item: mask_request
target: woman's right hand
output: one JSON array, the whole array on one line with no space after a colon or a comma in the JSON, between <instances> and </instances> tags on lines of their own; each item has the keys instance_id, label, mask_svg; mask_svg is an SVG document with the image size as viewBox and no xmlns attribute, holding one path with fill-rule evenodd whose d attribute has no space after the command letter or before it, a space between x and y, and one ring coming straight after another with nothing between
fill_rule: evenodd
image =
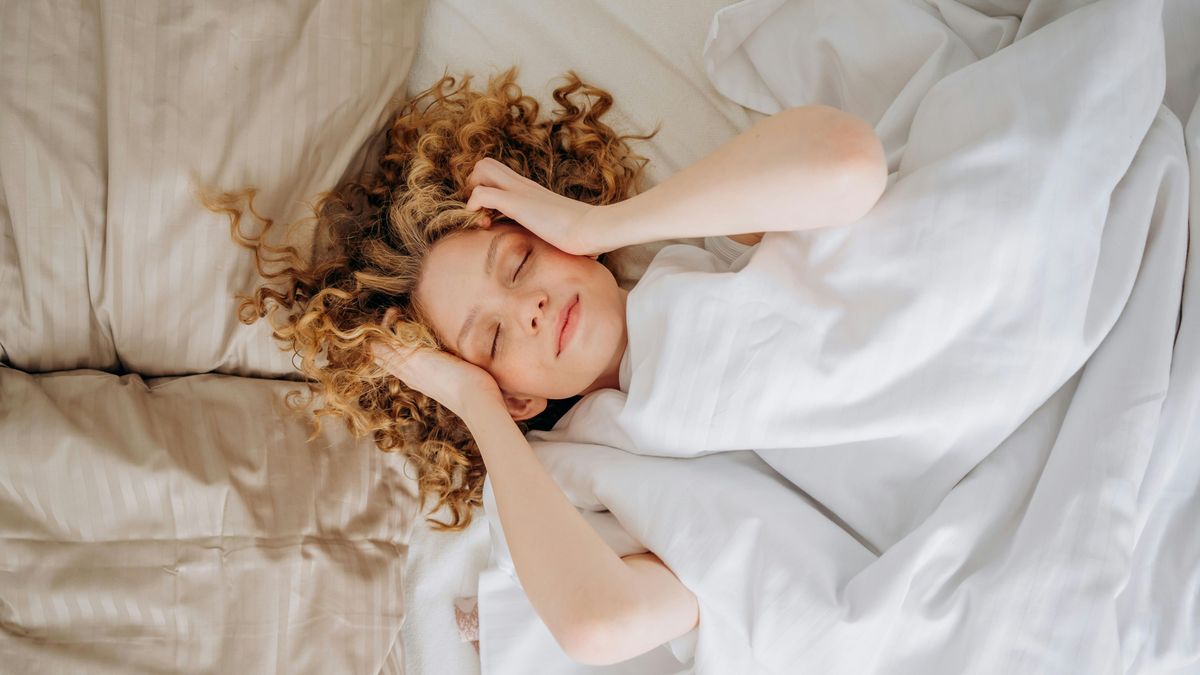
<instances>
[{"instance_id":1,"label":"woman's right hand","mask_svg":"<svg viewBox=\"0 0 1200 675\"><path fill-rule=\"evenodd\" d=\"M594 222L602 208L560 195L521 175L501 162L492 158L484 158L476 163L467 180L467 187L472 190L465 208L472 211L486 208L501 212L545 241L567 253L594 257L609 250L600 243ZM490 225L490 217L483 220L485 227Z\"/></svg>"},{"instance_id":2,"label":"woman's right hand","mask_svg":"<svg viewBox=\"0 0 1200 675\"><path fill-rule=\"evenodd\" d=\"M503 397L500 389L494 378L485 370L445 351L425 347L404 348L378 341L371 344L370 348L374 361L389 373L398 378L407 386L428 396L464 420L474 406L495 404L504 407Z\"/></svg>"}]
</instances>

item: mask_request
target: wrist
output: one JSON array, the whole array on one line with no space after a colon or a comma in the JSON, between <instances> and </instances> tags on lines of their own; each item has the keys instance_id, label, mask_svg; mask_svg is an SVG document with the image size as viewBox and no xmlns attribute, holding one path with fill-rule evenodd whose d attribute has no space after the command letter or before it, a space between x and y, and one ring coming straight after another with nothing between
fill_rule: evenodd
<instances>
[{"instance_id":1,"label":"wrist","mask_svg":"<svg viewBox=\"0 0 1200 675\"><path fill-rule=\"evenodd\" d=\"M502 395L498 388L473 387L464 390L460 398L459 410L455 411L469 427L476 421L498 411L508 414Z\"/></svg>"},{"instance_id":2,"label":"wrist","mask_svg":"<svg viewBox=\"0 0 1200 675\"><path fill-rule=\"evenodd\" d=\"M623 201L611 204L594 206L588 215L588 219L583 230L586 239L585 246L594 254L600 254L615 250L629 244L622 222L621 214Z\"/></svg>"}]
</instances>

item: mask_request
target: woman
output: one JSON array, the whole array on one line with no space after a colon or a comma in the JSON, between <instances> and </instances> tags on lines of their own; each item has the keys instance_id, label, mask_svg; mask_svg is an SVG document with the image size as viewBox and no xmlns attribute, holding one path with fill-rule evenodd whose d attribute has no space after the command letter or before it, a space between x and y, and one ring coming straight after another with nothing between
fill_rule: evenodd
<instances>
[{"instance_id":1,"label":"woman","mask_svg":"<svg viewBox=\"0 0 1200 675\"><path fill-rule=\"evenodd\" d=\"M486 470L491 475L499 515L517 573L532 605L567 654L585 664L624 661L692 630L699 619L695 597L652 552L619 558L579 514L533 455L522 426L545 412L550 404L617 386L627 339L624 291L598 257L619 247L672 238L728 235L745 244L755 243L767 232L834 226L855 221L874 205L887 181L882 146L867 123L830 107L810 106L787 110L765 119L653 189L632 197L644 161L626 149L622 137L597 120L612 105L610 96L575 79L554 92L561 116L545 124L536 120L537 104L517 90L511 70L478 96L464 86L447 97L445 79L404 107L393 122L378 171L361 182L348 183L324 199L317 208L339 255L310 269L290 250L283 271L265 275L291 283L286 294L264 288L244 304L263 317L267 297L295 313L275 334L302 354L304 371L325 385L327 405L316 414L340 414L356 430L374 430L382 448L404 447L418 466L422 495L435 494L455 512L454 528L466 524ZM236 239L255 250L260 262L279 249L240 234L234 194L213 205L230 213ZM589 109L569 100L576 91L599 98ZM418 113L416 103L432 95L435 102ZM329 363L315 363L323 348ZM380 412L395 426L379 424Z\"/></svg>"}]
</instances>

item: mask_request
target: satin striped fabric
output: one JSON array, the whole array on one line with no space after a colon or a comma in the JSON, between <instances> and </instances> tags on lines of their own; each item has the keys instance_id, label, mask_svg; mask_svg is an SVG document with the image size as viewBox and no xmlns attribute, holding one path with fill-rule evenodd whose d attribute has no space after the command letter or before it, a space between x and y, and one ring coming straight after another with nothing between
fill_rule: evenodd
<instances>
[{"instance_id":1,"label":"satin striped fabric","mask_svg":"<svg viewBox=\"0 0 1200 675\"><path fill-rule=\"evenodd\" d=\"M400 629L405 615L404 570L416 507L415 486L397 455L379 452L369 437L354 441L340 423L328 423L314 442L305 443L310 427L283 407L283 396L298 384L218 375L150 379L82 371L35 376L0 367L0 614L3 618L0 646L6 672L205 672L282 672L377 673L390 661L392 672L401 672Z\"/></svg>"},{"instance_id":2,"label":"satin striped fabric","mask_svg":"<svg viewBox=\"0 0 1200 675\"><path fill-rule=\"evenodd\" d=\"M236 319L234 296L258 285L249 253L231 242L227 221L204 210L192 196L193 184L228 189L254 184L262 190L258 205L268 215L290 222L308 213L303 202L334 186L368 137L400 100L419 36L424 1L277 1L29 2L6 0L0 6L0 361L30 373L85 368L151 376L216 372L265 377L298 377L290 357L272 342L265 320L247 328ZM300 228L288 240L310 247L312 231Z\"/></svg>"},{"instance_id":3,"label":"satin striped fabric","mask_svg":"<svg viewBox=\"0 0 1200 675\"><path fill-rule=\"evenodd\" d=\"M310 444L308 424L283 408L283 396L298 387L290 357L272 342L265 321L246 328L234 315L235 297L258 285L249 254L232 243L226 220L203 209L191 194L194 184L223 189L257 185L261 211L286 222L306 213L305 201L331 186L361 158L360 147L400 100L419 36L424 0L91 2L0 0L0 367L0 416L0 660L9 672L402 672L403 574L416 503L414 486L397 457L378 452L370 438L354 439L335 420ZM313 232L297 229L288 242L307 247Z\"/></svg>"}]
</instances>

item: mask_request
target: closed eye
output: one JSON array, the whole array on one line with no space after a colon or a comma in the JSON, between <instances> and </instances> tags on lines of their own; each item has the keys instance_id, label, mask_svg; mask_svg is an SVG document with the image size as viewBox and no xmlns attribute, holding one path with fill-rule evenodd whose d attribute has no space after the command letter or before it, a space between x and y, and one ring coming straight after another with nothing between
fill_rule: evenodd
<instances>
[{"instance_id":1,"label":"closed eye","mask_svg":"<svg viewBox=\"0 0 1200 675\"><path fill-rule=\"evenodd\" d=\"M530 249L525 255L517 269L514 271L513 280L515 283L516 278L527 261L532 253L532 249Z\"/></svg>"},{"instance_id":2,"label":"closed eye","mask_svg":"<svg viewBox=\"0 0 1200 675\"><path fill-rule=\"evenodd\" d=\"M514 284L518 276L533 252L531 247L526 253L521 262L514 272L512 279ZM497 324L490 352L490 356L493 360L496 354L498 342L500 334L500 325Z\"/></svg>"}]
</instances>

